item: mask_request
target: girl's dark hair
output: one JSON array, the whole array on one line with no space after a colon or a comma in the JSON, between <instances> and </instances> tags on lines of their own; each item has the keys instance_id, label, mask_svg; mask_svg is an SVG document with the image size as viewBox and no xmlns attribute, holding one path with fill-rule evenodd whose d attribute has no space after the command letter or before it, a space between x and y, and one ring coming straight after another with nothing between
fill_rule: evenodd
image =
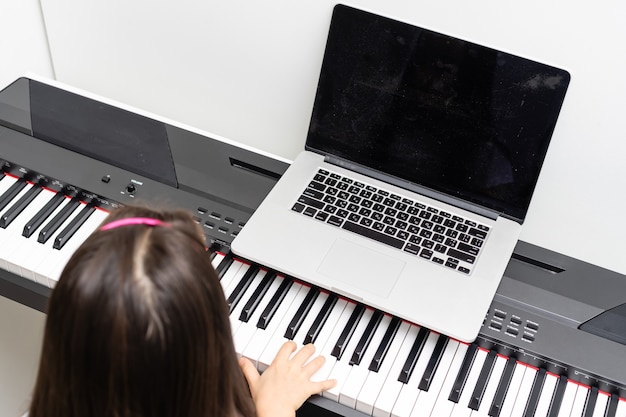
<instances>
[{"instance_id":1,"label":"girl's dark hair","mask_svg":"<svg viewBox=\"0 0 626 417\"><path fill-rule=\"evenodd\" d=\"M70 259L50 297L40 364L29 417L114 417L255 416L254 406L234 350L227 306L219 280L210 260L200 228L187 211L157 211L146 207L126 206L111 213L103 224L127 217L151 217L167 222L167 226L131 225L93 232Z\"/></svg>"}]
</instances>

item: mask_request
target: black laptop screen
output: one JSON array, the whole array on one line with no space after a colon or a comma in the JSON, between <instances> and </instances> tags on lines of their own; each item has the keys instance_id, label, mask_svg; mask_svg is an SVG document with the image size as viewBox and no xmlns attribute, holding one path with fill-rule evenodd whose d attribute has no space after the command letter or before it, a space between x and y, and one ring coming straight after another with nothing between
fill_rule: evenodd
<instances>
[{"instance_id":1,"label":"black laptop screen","mask_svg":"<svg viewBox=\"0 0 626 417\"><path fill-rule=\"evenodd\" d=\"M394 20L338 4L334 10L307 139L307 149L335 156L414 184L471 202L521 220L525 216L570 79L567 71Z\"/></svg>"}]
</instances>

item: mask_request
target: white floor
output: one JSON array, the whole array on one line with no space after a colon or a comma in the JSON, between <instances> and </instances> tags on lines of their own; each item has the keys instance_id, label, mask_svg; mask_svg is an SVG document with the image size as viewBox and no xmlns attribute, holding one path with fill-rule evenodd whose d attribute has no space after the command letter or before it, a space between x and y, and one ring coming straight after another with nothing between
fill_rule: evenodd
<instances>
[{"instance_id":1,"label":"white floor","mask_svg":"<svg viewBox=\"0 0 626 417\"><path fill-rule=\"evenodd\" d=\"M0 417L21 417L27 409L29 400L34 383L38 366L45 319L45 314L0 296Z\"/></svg>"}]
</instances>

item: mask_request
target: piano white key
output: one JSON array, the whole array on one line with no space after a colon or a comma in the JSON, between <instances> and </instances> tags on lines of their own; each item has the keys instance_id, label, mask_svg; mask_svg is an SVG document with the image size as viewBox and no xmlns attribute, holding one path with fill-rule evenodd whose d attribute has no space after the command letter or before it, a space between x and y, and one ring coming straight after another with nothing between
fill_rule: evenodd
<instances>
[{"instance_id":1,"label":"piano white key","mask_svg":"<svg viewBox=\"0 0 626 417\"><path fill-rule=\"evenodd\" d=\"M262 281L265 276L267 271L263 269L259 269L255 275L251 283L242 296L241 299L237 305L232 311L230 315L231 329L233 336L242 322L239 318L242 311L245 306L247 301L251 296L257 288Z\"/></svg>"},{"instance_id":2,"label":"piano white key","mask_svg":"<svg viewBox=\"0 0 626 417\"><path fill-rule=\"evenodd\" d=\"M376 417L390 417L394 405L402 388L405 384L399 381L398 378L401 372L405 362L412 348L421 327L415 325L411 325L396 358L391 368L379 394L374 405L373 415Z\"/></svg>"},{"instance_id":3,"label":"piano white key","mask_svg":"<svg viewBox=\"0 0 626 417\"><path fill-rule=\"evenodd\" d=\"M322 343L321 339L318 346L322 344L319 354L325 357L325 362L322 366L311 378L312 381L322 381L328 379L329 375L337 360L331 353L333 351L335 344L349 320L356 306L356 303L340 298L328 319L327 324L332 324L332 328L324 329L324 335L320 334L320 339L324 338Z\"/></svg>"},{"instance_id":4,"label":"piano white key","mask_svg":"<svg viewBox=\"0 0 626 417\"><path fill-rule=\"evenodd\" d=\"M266 307L284 279L281 275L276 275L273 280L265 295L259 303L247 322L241 321L234 334L235 349L238 355L241 356L253 338L253 337L258 329L257 326L258 321L263 311Z\"/></svg>"},{"instance_id":5,"label":"piano white key","mask_svg":"<svg viewBox=\"0 0 626 417\"><path fill-rule=\"evenodd\" d=\"M626 399L624 398L620 398L617 408L615 417L626 417Z\"/></svg>"},{"instance_id":6,"label":"piano white key","mask_svg":"<svg viewBox=\"0 0 626 417\"><path fill-rule=\"evenodd\" d=\"M75 234L65 245L62 249L58 250L54 249L58 252L57 258L51 263L52 267L49 271L48 280L50 288L53 288L58 280L67 262L79 246L95 231L108 215L108 212L97 209L89 217Z\"/></svg>"},{"instance_id":7,"label":"piano white key","mask_svg":"<svg viewBox=\"0 0 626 417\"><path fill-rule=\"evenodd\" d=\"M307 333L327 300L329 296L329 293L325 291L321 291L314 302L300 326L300 328L292 340L297 343L297 349L300 349L304 344L304 340ZM316 351L318 351L322 347L315 343Z\"/></svg>"},{"instance_id":8,"label":"piano white key","mask_svg":"<svg viewBox=\"0 0 626 417\"><path fill-rule=\"evenodd\" d=\"M489 380L486 386L484 394L480 404L478 410L473 410L470 417L487 417L494 398L508 359L509 358L497 355Z\"/></svg>"},{"instance_id":9,"label":"piano white key","mask_svg":"<svg viewBox=\"0 0 626 417\"><path fill-rule=\"evenodd\" d=\"M13 205L25 194L32 188L32 184L26 184L26 186L15 196L10 201L4 208L0 213L0 217L10 210ZM9 227L5 228L0 228L0 241L7 242L12 242L16 239L13 233L14 227L14 221ZM2 252L9 250L12 245L7 245L5 244L3 249L0 249L0 259L4 259L2 255L6 255ZM6 265L4 265L0 260L0 267L6 269Z\"/></svg>"},{"instance_id":10,"label":"piano white key","mask_svg":"<svg viewBox=\"0 0 626 417\"><path fill-rule=\"evenodd\" d=\"M411 416L418 417L425 416L429 416L434 408L437 399L444 385L447 378L454 379L454 376L450 376L451 369L456 377L455 369L458 373L458 368L452 369L452 364L461 343L455 340L449 339L439 363L438 367L428 391L421 391L414 406Z\"/></svg>"},{"instance_id":11,"label":"piano white key","mask_svg":"<svg viewBox=\"0 0 626 417\"><path fill-rule=\"evenodd\" d=\"M582 385L578 385L577 387L575 396L570 414L570 417L582 417L587 397L590 391L588 387Z\"/></svg>"},{"instance_id":12,"label":"piano white key","mask_svg":"<svg viewBox=\"0 0 626 417\"><path fill-rule=\"evenodd\" d=\"M507 417L511 416L517 397L517 395L521 386L525 372L527 367L523 364L518 362L515 367L502 407L500 414L500 417Z\"/></svg>"},{"instance_id":13,"label":"piano white key","mask_svg":"<svg viewBox=\"0 0 626 417\"><path fill-rule=\"evenodd\" d=\"M32 245L28 238L22 236L24 225L56 194L48 190L42 190L33 200L6 229L6 237L13 244L0 247L0 257L1 267L19 275L19 265L15 265L14 260L19 257L18 254L23 251L28 251L30 246Z\"/></svg>"},{"instance_id":14,"label":"piano white key","mask_svg":"<svg viewBox=\"0 0 626 417\"><path fill-rule=\"evenodd\" d=\"M48 286L47 278L39 280L38 282L34 272L37 267L49 254L53 252L52 243L53 245L53 238L51 238L45 243L41 243L37 242L39 231L35 231L27 240L30 242L29 251L24 251L20 252L14 262L15 264L20 266L20 274L21 276L37 282L43 285ZM55 217L71 200L70 198L64 198L60 205L55 209L44 223L44 225L51 219Z\"/></svg>"},{"instance_id":15,"label":"piano white key","mask_svg":"<svg viewBox=\"0 0 626 417\"><path fill-rule=\"evenodd\" d=\"M438 393L437 398L430 415L433 417L449 417L455 404L455 403L448 399L456 378L460 370L469 345L464 343L460 343L456 350L455 355L447 373L446 378Z\"/></svg>"},{"instance_id":16,"label":"piano white key","mask_svg":"<svg viewBox=\"0 0 626 417\"><path fill-rule=\"evenodd\" d=\"M269 364L259 363L259 360L268 343L272 338L281 320L285 315L291 306L296 296L303 287L301 284L294 282L289 289L279 306L273 318L265 329L257 328L248 344L243 352L243 355L252 361L257 368L261 370Z\"/></svg>"},{"instance_id":17,"label":"piano white key","mask_svg":"<svg viewBox=\"0 0 626 417\"><path fill-rule=\"evenodd\" d=\"M565 390L561 404L559 410L557 417L569 417L571 412L578 385L572 381L568 381Z\"/></svg>"},{"instance_id":18,"label":"piano white key","mask_svg":"<svg viewBox=\"0 0 626 417\"><path fill-rule=\"evenodd\" d=\"M468 405L479 377L481 371L488 353L488 352L482 349L478 349L467 377L467 379L458 403L453 406L451 417L460 417L469 416L472 410Z\"/></svg>"},{"instance_id":19,"label":"piano white key","mask_svg":"<svg viewBox=\"0 0 626 417\"><path fill-rule=\"evenodd\" d=\"M525 366L525 370L516 398L511 414L511 417L522 417L528 401L532 387L534 381L538 371L536 368Z\"/></svg>"},{"instance_id":20,"label":"piano white key","mask_svg":"<svg viewBox=\"0 0 626 417\"><path fill-rule=\"evenodd\" d=\"M241 278L249 266L249 265L235 258L232 263L220 281L225 295L227 295L231 284L235 281L235 286L237 281L236 278ZM242 268L245 271L241 272Z\"/></svg>"},{"instance_id":21,"label":"piano white key","mask_svg":"<svg viewBox=\"0 0 626 417\"><path fill-rule=\"evenodd\" d=\"M359 364L353 364L345 381L343 389L340 391L339 402L352 408L356 408L357 399L370 371L368 368L385 333L391 321L391 316L385 314L382 318L376 330L373 335L365 353Z\"/></svg>"},{"instance_id":22,"label":"piano white key","mask_svg":"<svg viewBox=\"0 0 626 417\"><path fill-rule=\"evenodd\" d=\"M391 415L395 417L400 417L409 416L420 393L418 386L439 337L438 333L430 332L423 347L410 378L406 384L402 387L392 411Z\"/></svg>"},{"instance_id":23,"label":"piano white key","mask_svg":"<svg viewBox=\"0 0 626 417\"><path fill-rule=\"evenodd\" d=\"M258 360L258 369L263 372L272 362L280 348L288 339L284 337L284 332L292 318L304 300L310 288L310 287L294 282L293 286L299 288L299 290L288 309L283 314L279 315L272 320L272 322L277 324L273 327L273 334L266 345Z\"/></svg>"},{"instance_id":24,"label":"piano white key","mask_svg":"<svg viewBox=\"0 0 626 417\"><path fill-rule=\"evenodd\" d=\"M605 392L601 391L600 391L597 398L592 417L604 417L606 408L607 408L609 400L609 394Z\"/></svg>"},{"instance_id":25,"label":"piano white key","mask_svg":"<svg viewBox=\"0 0 626 417\"><path fill-rule=\"evenodd\" d=\"M374 404L395 361L401 361L398 357L400 350L411 325L407 322L403 321L397 331L384 360L378 372L370 371L364 384L357 398L356 409L369 415L373 414ZM401 371L398 368L398 373Z\"/></svg>"},{"instance_id":26,"label":"piano white key","mask_svg":"<svg viewBox=\"0 0 626 417\"><path fill-rule=\"evenodd\" d=\"M550 373L546 373L546 377L541 392L535 413L534 417L547 417L549 410L550 404L552 397L557 385L558 379L556 375Z\"/></svg>"},{"instance_id":27,"label":"piano white key","mask_svg":"<svg viewBox=\"0 0 626 417\"><path fill-rule=\"evenodd\" d=\"M216 268L217 268L220 262L225 258L225 254L224 254L220 252L216 252L215 255L211 261L213 267Z\"/></svg>"},{"instance_id":28,"label":"piano white key","mask_svg":"<svg viewBox=\"0 0 626 417\"><path fill-rule=\"evenodd\" d=\"M6 175L0 179L0 196L2 196L18 179L15 177L8 175Z\"/></svg>"},{"instance_id":29,"label":"piano white key","mask_svg":"<svg viewBox=\"0 0 626 417\"><path fill-rule=\"evenodd\" d=\"M374 312L374 310L370 308L366 308L357 325L351 338L346 346L342 356L336 361L329 375L329 378L338 380L336 386L322 394L325 397L337 402L339 401L339 395L342 390L351 367L349 364L350 359L360 338L367 326Z\"/></svg>"}]
</instances>

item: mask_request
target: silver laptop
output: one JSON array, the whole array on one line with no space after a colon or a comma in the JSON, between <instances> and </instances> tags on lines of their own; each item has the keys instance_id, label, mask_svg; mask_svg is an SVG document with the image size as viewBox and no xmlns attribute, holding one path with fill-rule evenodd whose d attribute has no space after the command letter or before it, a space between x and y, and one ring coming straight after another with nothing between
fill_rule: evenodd
<instances>
[{"instance_id":1,"label":"silver laptop","mask_svg":"<svg viewBox=\"0 0 626 417\"><path fill-rule=\"evenodd\" d=\"M305 148L267 196L232 244L233 253L462 341L472 341L476 337L515 246L553 133L570 78L565 70L340 4L334 8Z\"/></svg>"}]
</instances>

